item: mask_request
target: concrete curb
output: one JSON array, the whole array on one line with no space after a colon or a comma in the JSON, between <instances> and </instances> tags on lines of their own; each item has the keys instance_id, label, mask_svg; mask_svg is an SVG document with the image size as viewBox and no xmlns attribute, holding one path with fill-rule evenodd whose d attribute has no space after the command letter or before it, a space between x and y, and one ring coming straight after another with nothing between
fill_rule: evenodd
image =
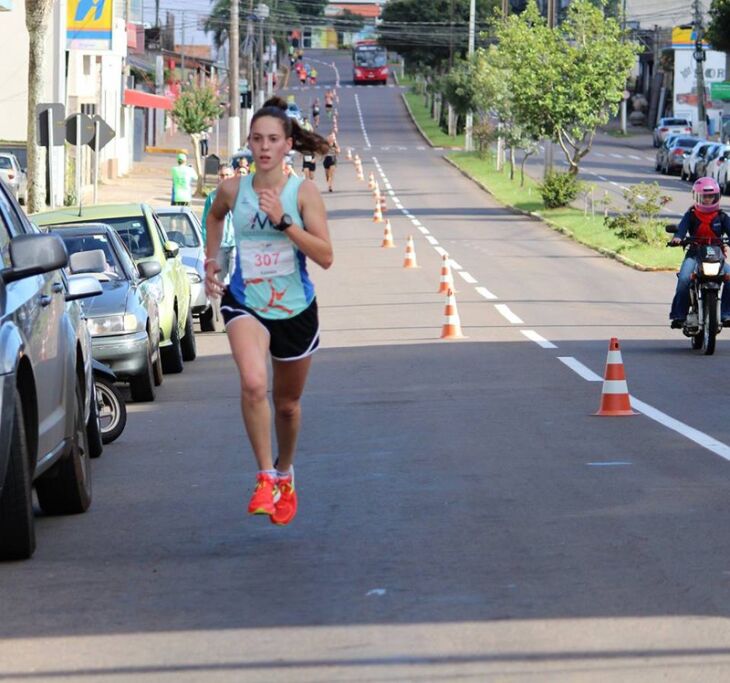
<instances>
[{"instance_id":1,"label":"concrete curb","mask_svg":"<svg viewBox=\"0 0 730 683\"><path fill-rule=\"evenodd\" d=\"M417 121L411 109L405 96L405 93L401 91L400 96L407 111L409 116L419 133L430 147L434 147L433 143L420 126Z\"/></svg>"},{"instance_id":2,"label":"concrete curb","mask_svg":"<svg viewBox=\"0 0 730 683\"><path fill-rule=\"evenodd\" d=\"M587 247L607 257L614 259L627 266L642 272L674 272L676 268L668 268L645 266L630 259L617 252L606 248L593 246L581 240L571 231L536 212L529 212L510 205L501 204L502 206L517 215L523 216L535 221L540 221L552 229L569 237L577 243ZM455 162L444 155L442 159L483 190L496 199L494 195L487 186L470 175Z\"/></svg>"}]
</instances>

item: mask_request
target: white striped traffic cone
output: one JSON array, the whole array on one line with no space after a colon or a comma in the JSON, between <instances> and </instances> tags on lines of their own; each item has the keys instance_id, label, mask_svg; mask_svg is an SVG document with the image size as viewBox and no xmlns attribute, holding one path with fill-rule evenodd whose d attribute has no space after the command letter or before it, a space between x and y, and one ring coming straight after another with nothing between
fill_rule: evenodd
<instances>
[{"instance_id":1,"label":"white striped traffic cone","mask_svg":"<svg viewBox=\"0 0 730 683\"><path fill-rule=\"evenodd\" d=\"M414 244L413 237L409 235L407 241L405 255L404 259L403 268L409 269L418 268L417 263ZM380 207L377 207L378 212Z\"/></svg>"},{"instance_id":2,"label":"white striped traffic cone","mask_svg":"<svg viewBox=\"0 0 730 683\"><path fill-rule=\"evenodd\" d=\"M445 319L440 338L445 340L462 339L464 338L461 327L460 320L453 291L450 288L447 293L447 301L445 309Z\"/></svg>"},{"instance_id":3,"label":"white striped traffic cone","mask_svg":"<svg viewBox=\"0 0 730 683\"><path fill-rule=\"evenodd\" d=\"M594 415L601 416L629 416L638 414L631 409L630 400L621 353L618 340L616 337L610 339L602 389L601 402L599 409Z\"/></svg>"},{"instance_id":4,"label":"white striped traffic cone","mask_svg":"<svg viewBox=\"0 0 730 683\"><path fill-rule=\"evenodd\" d=\"M395 248L390 220L386 220L384 232L384 238L381 244L382 248Z\"/></svg>"},{"instance_id":5,"label":"white striped traffic cone","mask_svg":"<svg viewBox=\"0 0 730 683\"><path fill-rule=\"evenodd\" d=\"M440 277L440 284L437 293L441 294L448 293L449 290L456 292L452 274L450 267L448 254L444 254L442 257L442 261Z\"/></svg>"}]
</instances>

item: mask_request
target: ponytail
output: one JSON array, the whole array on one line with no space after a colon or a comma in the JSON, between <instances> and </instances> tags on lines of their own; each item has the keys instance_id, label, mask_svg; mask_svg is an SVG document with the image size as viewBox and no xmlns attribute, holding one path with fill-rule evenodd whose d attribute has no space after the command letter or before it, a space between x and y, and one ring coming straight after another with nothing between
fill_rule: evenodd
<instances>
[{"instance_id":1,"label":"ponytail","mask_svg":"<svg viewBox=\"0 0 730 683\"><path fill-rule=\"evenodd\" d=\"M287 116L288 104L282 97L275 96L267 100L261 109L257 110L252 119L251 126L259 117L270 116L279 120L282 124L286 137L291 137L293 141L292 147L296 152L312 154L316 153L326 154L329 148L329 144L325 138L312 131L302 128L294 118Z\"/></svg>"}]
</instances>

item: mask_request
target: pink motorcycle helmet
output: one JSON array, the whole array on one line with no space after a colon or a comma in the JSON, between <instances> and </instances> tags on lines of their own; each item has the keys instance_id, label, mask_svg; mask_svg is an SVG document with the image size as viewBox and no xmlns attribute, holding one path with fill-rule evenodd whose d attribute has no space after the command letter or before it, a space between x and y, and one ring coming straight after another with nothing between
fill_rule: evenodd
<instances>
[{"instance_id":1,"label":"pink motorcycle helmet","mask_svg":"<svg viewBox=\"0 0 730 683\"><path fill-rule=\"evenodd\" d=\"M712 177L701 177L694 184L692 190L693 199L695 210L701 213L712 213L719 210L721 193L718 183Z\"/></svg>"}]
</instances>

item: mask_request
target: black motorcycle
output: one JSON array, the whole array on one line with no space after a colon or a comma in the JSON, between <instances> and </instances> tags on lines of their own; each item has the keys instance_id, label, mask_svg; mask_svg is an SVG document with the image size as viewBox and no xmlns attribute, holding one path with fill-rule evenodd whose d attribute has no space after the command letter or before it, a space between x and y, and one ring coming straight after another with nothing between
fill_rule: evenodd
<instances>
[{"instance_id":1,"label":"black motorcycle","mask_svg":"<svg viewBox=\"0 0 730 683\"><path fill-rule=\"evenodd\" d=\"M725 280L723 269L725 261L724 246L728 243L726 238L719 238L709 241L705 238L699 239L687 236L679 244L667 243L671 247L693 247L697 263L697 267L690 282L690 309L682 330L685 336L690 337L692 349L702 350L705 355L713 355L715 348L716 336L722 329L722 323L720 319L720 292ZM665 228L668 233L673 234L677 231L677 225L670 225Z\"/></svg>"},{"instance_id":2,"label":"black motorcycle","mask_svg":"<svg viewBox=\"0 0 730 683\"><path fill-rule=\"evenodd\" d=\"M93 359L93 376L96 392L96 406L101 437L101 441L105 444L110 443L119 437L126 425L127 415L125 402L120 391L115 385L117 379L115 373L106 365Z\"/></svg>"}]
</instances>

